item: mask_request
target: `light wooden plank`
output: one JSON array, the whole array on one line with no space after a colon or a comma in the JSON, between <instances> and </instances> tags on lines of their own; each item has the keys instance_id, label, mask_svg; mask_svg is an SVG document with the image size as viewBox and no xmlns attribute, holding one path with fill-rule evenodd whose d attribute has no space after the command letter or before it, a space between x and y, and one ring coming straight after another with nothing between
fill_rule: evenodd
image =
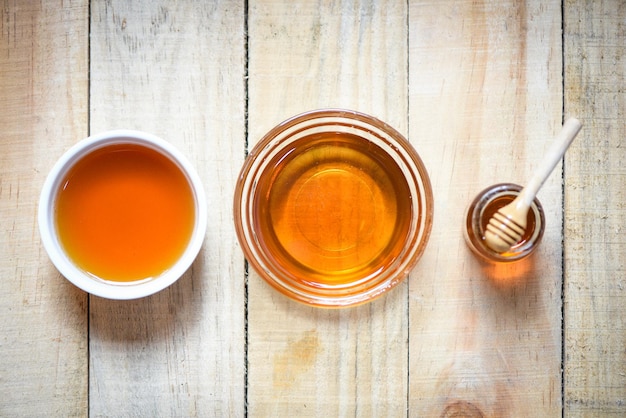
<instances>
[{"instance_id":1,"label":"light wooden plank","mask_svg":"<svg viewBox=\"0 0 626 418\"><path fill-rule=\"evenodd\" d=\"M249 342L248 347L248 413L252 416L406 416L407 370L407 291L406 281L381 299L365 306L343 310L326 310L306 307L290 300L274 291L250 270L248 313ZM264 133L287 117L308 110L325 107L342 107L361 111L377 116L405 134L407 129L407 95L406 4L396 1L318 2L286 1L251 1L249 8L249 143L252 147Z\"/></svg>"},{"instance_id":2,"label":"light wooden plank","mask_svg":"<svg viewBox=\"0 0 626 418\"><path fill-rule=\"evenodd\" d=\"M244 9L241 1L193 2L154 1L133 3L121 1L93 1L91 9L91 133L116 128L139 129L157 134L175 145L194 163L204 183L209 203L209 224L203 249L192 267L176 284L154 296L131 302L115 302L92 297L90 307L90 411L93 416L244 416L244 259L237 247L232 222L232 195L236 178L245 154L244 105Z\"/></svg>"},{"instance_id":3,"label":"light wooden plank","mask_svg":"<svg viewBox=\"0 0 626 418\"><path fill-rule=\"evenodd\" d=\"M53 267L40 242L37 221L37 207L40 190L47 173L66 148L87 133L88 49L88 4L84 1L72 1L62 4L25 1L4 1L0 14L0 216L1 221L0 236L0 309L3 330L0 334L0 416L81 416L87 413L87 299L85 294L67 282Z\"/></svg>"},{"instance_id":4,"label":"light wooden plank","mask_svg":"<svg viewBox=\"0 0 626 418\"><path fill-rule=\"evenodd\" d=\"M561 177L557 171L538 194L546 213L547 228L541 246L532 258L508 267L484 265L472 256L463 241L462 232L464 210L477 193L489 185L502 182L525 183L560 127L562 112L560 7L558 3L539 2L450 1L428 2L412 1L409 6L409 131L411 139L430 170L435 199L435 216L432 236L424 257L410 278L409 416L557 416L561 410L561 396Z\"/></svg>"},{"instance_id":5,"label":"light wooden plank","mask_svg":"<svg viewBox=\"0 0 626 418\"><path fill-rule=\"evenodd\" d=\"M578 114L585 123L583 132L566 157L565 222L565 295L564 303L565 335L565 415L575 417L607 416L624 417L626 412L626 241L623 237L626 222L626 129L624 122L626 107L626 60L624 56L626 11L623 2L610 1L570 1L564 4L565 62L565 108L568 113Z\"/></svg>"}]
</instances>

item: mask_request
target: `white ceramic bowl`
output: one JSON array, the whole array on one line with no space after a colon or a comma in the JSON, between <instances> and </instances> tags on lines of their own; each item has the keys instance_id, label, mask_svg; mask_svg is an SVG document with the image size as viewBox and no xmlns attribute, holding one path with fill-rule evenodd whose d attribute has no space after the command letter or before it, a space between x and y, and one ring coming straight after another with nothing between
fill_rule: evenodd
<instances>
[{"instance_id":1,"label":"white ceramic bowl","mask_svg":"<svg viewBox=\"0 0 626 418\"><path fill-rule=\"evenodd\" d=\"M42 242L51 260L60 273L76 286L91 294L110 299L135 299L153 294L169 286L179 279L192 264L200 250L204 239L207 225L207 207L205 193L199 177L192 165L182 153L169 143L159 137L143 132L127 130L114 130L91 136L79 142L69 149L55 164L44 183L39 202L38 220ZM55 210L58 191L64 178L68 172L79 160L98 149L117 144L130 144L142 146L156 151L175 163L188 180L193 196L195 208L195 221L190 239L184 252L172 266L157 277L135 282L117 282L101 279L79 268L65 252L60 242L55 221Z\"/></svg>"}]
</instances>

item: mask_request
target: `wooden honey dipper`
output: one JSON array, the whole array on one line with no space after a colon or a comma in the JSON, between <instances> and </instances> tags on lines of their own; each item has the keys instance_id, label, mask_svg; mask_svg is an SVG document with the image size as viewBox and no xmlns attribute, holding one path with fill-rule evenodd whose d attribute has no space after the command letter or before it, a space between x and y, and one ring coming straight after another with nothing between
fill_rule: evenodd
<instances>
[{"instance_id":1,"label":"wooden honey dipper","mask_svg":"<svg viewBox=\"0 0 626 418\"><path fill-rule=\"evenodd\" d=\"M521 240L526 228L528 210L537 193L565 153L569 146L580 130L582 126L581 122L574 118L570 118L565 123L537 170L527 185L512 202L498 210L489 221L485 233L486 244L493 250L500 253L504 253Z\"/></svg>"}]
</instances>

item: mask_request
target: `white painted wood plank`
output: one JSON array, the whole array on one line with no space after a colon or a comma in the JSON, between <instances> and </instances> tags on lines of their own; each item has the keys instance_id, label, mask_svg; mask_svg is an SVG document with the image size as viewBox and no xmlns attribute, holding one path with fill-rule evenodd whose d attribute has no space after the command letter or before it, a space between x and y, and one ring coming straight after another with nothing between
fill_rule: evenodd
<instances>
[{"instance_id":1,"label":"white painted wood plank","mask_svg":"<svg viewBox=\"0 0 626 418\"><path fill-rule=\"evenodd\" d=\"M530 260L506 267L482 265L467 249L462 236L464 210L477 193L489 185L502 182L525 183L560 127L562 114L560 6L536 1L516 2L463 1L415 2L409 4L409 131L411 139L430 170L435 196L435 217L430 244L410 280L409 416L458 416L556 416L561 409L561 225L562 219L561 176L557 170L538 195L546 213L547 228L539 251Z\"/></svg>"},{"instance_id":2,"label":"white painted wood plank","mask_svg":"<svg viewBox=\"0 0 626 418\"><path fill-rule=\"evenodd\" d=\"M565 292L564 327L565 344L564 375L565 417L624 417L626 412L626 242L624 235L626 220L626 129L624 122L626 107L626 59L624 55L626 10L622 2L606 1L567 1L564 6L565 50L565 109L567 113L578 114L585 124L583 131L566 156L565 221Z\"/></svg>"},{"instance_id":3,"label":"white painted wood plank","mask_svg":"<svg viewBox=\"0 0 626 418\"><path fill-rule=\"evenodd\" d=\"M242 416L244 412L244 259L237 246L232 223L232 196L235 180L245 154L244 113L244 13L242 1L201 2L154 1L135 3L120 1L94 1L91 8L91 92L90 112L92 133L115 128L139 129L159 135L179 148L194 164L204 183L209 203L209 224L203 249L192 267L175 285L156 295L139 301L115 302L92 297L90 307L90 411L93 416Z\"/></svg>"},{"instance_id":4,"label":"white painted wood plank","mask_svg":"<svg viewBox=\"0 0 626 418\"><path fill-rule=\"evenodd\" d=\"M45 2L8 1L3 3L0 15L0 220L0 314L2 323L0 334L0 416L84 416L87 411L87 296L57 273L40 242L37 221L37 208L40 191L46 175L56 160L68 147L87 133L88 113L88 4L84 1L70 1L62 5Z\"/></svg>"},{"instance_id":5,"label":"white painted wood plank","mask_svg":"<svg viewBox=\"0 0 626 418\"><path fill-rule=\"evenodd\" d=\"M249 279L248 411L251 416L400 416L406 415L407 367L407 289L406 282L381 299L365 306L340 311L305 307L275 292L252 270ZM407 127L407 97L406 4L394 1L368 2L251 1L249 9L249 142L252 147L265 132L281 121L300 112L323 107L342 107L373 114L406 134Z\"/></svg>"}]
</instances>

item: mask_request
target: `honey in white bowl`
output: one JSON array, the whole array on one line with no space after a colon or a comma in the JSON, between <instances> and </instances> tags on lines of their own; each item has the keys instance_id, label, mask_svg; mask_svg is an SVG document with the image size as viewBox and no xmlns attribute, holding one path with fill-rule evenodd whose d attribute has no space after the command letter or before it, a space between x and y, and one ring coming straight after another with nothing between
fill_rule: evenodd
<instances>
[{"instance_id":1,"label":"honey in white bowl","mask_svg":"<svg viewBox=\"0 0 626 418\"><path fill-rule=\"evenodd\" d=\"M55 220L60 242L70 258L81 269L103 280L127 282L147 279L158 276L176 262L188 245L194 225L194 198L188 181L177 165L162 154L148 147L132 144L116 144L101 148L85 156L72 167L63 179L57 195Z\"/></svg>"}]
</instances>

